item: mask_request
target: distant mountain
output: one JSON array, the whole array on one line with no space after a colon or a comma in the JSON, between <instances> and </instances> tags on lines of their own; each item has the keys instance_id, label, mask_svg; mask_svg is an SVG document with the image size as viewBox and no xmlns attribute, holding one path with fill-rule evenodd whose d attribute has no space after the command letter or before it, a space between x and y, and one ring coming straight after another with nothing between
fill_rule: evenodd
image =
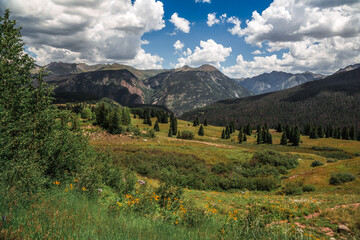
<instances>
[{"instance_id":1,"label":"distant mountain","mask_svg":"<svg viewBox=\"0 0 360 240\"><path fill-rule=\"evenodd\" d=\"M146 92L150 90L133 74L129 71L124 69L122 70L105 70L86 72L76 74L58 75L50 75L44 78L46 82L55 86L55 92L57 96L60 96L63 100L67 98L69 99L82 97L85 99L88 97L94 98L95 97L105 97L110 98L118 102L122 105L145 104ZM76 70L76 67L67 69L70 71Z\"/></svg>"},{"instance_id":2,"label":"distant mountain","mask_svg":"<svg viewBox=\"0 0 360 240\"><path fill-rule=\"evenodd\" d=\"M360 63L358 64L350 65L337 71L336 73L345 72L350 71L355 69L360 68Z\"/></svg>"},{"instance_id":3,"label":"distant mountain","mask_svg":"<svg viewBox=\"0 0 360 240\"><path fill-rule=\"evenodd\" d=\"M252 95L252 93L239 85L233 80L224 75L217 69L210 65L204 65L198 68L191 68L187 66L177 69L161 73L146 80L145 83L153 89L153 93L151 103L156 104L163 105L167 107L178 115L190 110L208 105L217 101L230 98L238 98Z\"/></svg>"},{"instance_id":4,"label":"distant mountain","mask_svg":"<svg viewBox=\"0 0 360 240\"><path fill-rule=\"evenodd\" d=\"M280 123L285 124L302 125L307 123L311 123L324 126L330 124L341 127L346 126L354 126L360 129L360 67L354 70L337 73L320 80L308 82L292 88L280 91L238 99L231 99L217 102L206 107L202 108L183 114L181 118L187 120L192 120L196 115L202 119L206 118L210 124L221 125L229 124L232 119L239 125L252 124L253 126L266 123L270 126L274 126Z\"/></svg>"},{"instance_id":5,"label":"distant mountain","mask_svg":"<svg viewBox=\"0 0 360 240\"><path fill-rule=\"evenodd\" d=\"M265 73L251 78L239 79L237 81L239 84L255 94L259 94L277 91L287 89L301 84L307 82L317 80L324 78L324 75L316 74L310 73L312 72L307 72L299 74L292 74L290 73L274 71L270 73Z\"/></svg>"},{"instance_id":6,"label":"distant mountain","mask_svg":"<svg viewBox=\"0 0 360 240\"><path fill-rule=\"evenodd\" d=\"M131 72L140 80L144 80L147 78L154 76L159 73L166 71L162 69L160 70L141 70L125 65L115 63L113 64L106 64L88 65L84 63L69 63L57 62L53 62L43 67L48 73L50 75L63 75L74 74L93 71L112 70L120 70L125 69ZM34 72L38 72L41 67L36 65Z\"/></svg>"}]
</instances>

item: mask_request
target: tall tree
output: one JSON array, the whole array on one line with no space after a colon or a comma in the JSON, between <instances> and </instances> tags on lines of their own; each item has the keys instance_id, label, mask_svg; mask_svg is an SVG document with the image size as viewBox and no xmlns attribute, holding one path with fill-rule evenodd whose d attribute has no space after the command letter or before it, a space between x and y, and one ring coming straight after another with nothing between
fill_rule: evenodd
<instances>
[{"instance_id":1,"label":"tall tree","mask_svg":"<svg viewBox=\"0 0 360 240\"><path fill-rule=\"evenodd\" d=\"M241 143L243 142L243 132L241 128L238 135L238 142Z\"/></svg>"},{"instance_id":2,"label":"tall tree","mask_svg":"<svg viewBox=\"0 0 360 240\"><path fill-rule=\"evenodd\" d=\"M154 127L155 132L156 131L160 131L160 130L159 126L158 121L156 121Z\"/></svg>"},{"instance_id":3,"label":"tall tree","mask_svg":"<svg viewBox=\"0 0 360 240\"><path fill-rule=\"evenodd\" d=\"M223 128L221 136L222 139L225 139L226 135L225 137L225 130Z\"/></svg>"},{"instance_id":4,"label":"tall tree","mask_svg":"<svg viewBox=\"0 0 360 240\"><path fill-rule=\"evenodd\" d=\"M200 127L198 133L199 136L204 136L204 130L203 125L200 125Z\"/></svg>"},{"instance_id":5,"label":"tall tree","mask_svg":"<svg viewBox=\"0 0 360 240\"><path fill-rule=\"evenodd\" d=\"M294 130L293 142L293 146L299 146L300 142L300 131L298 127L296 126Z\"/></svg>"},{"instance_id":6,"label":"tall tree","mask_svg":"<svg viewBox=\"0 0 360 240\"><path fill-rule=\"evenodd\" d=\"M351 140L356 140L356 134L354 126L352 126L349 133L349 136Z\"/></svg>"},{"instance_id":7,"label":"tall tree","mask_svg":"<svg viewBox=\"0 0 360 240\"><path fill-rule=\"evenodd\" d=\"M281 138L280 144L283 145L287 145L287 140L286 131L284 131Z\"/></svg>"},{"instance_id":8,"label":"tall tree","mask_svg":"<svg viewBox=\"0 0 360 240\"><path fill-rule=\"evenodd\" d=\"M203 126L208 126L207 119L205 119L203 124L205 125Z\"/></svg>"},{"instance_id":9,"label":"tall tree","mask_svg":"<svg viewBox=\"0 0 360 240\"><path fill-rule=\"evenodd\" d=\"M349 140L350 139L349 132L348 128L346 127L344 127L342 133L342 139L347 140Z\"/></svg>"}]
</instances>

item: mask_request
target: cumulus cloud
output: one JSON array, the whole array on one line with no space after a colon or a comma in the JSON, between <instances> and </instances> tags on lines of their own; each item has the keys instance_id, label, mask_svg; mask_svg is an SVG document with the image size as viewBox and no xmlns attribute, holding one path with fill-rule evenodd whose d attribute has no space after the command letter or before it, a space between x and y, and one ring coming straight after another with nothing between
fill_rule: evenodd
<instances>
[{"instance_id":1,"label":"cumulus cloud","mask_svg":"<svg viewBox=\"0 0 360 240\"><path fill-rule=\"evenodd\" d=\"M265 53L260 51L260 50L256 50L251 53L254 55L259 55Z\"/></svg>"},{"instance_id":2,"label":"cumulus cloud","mask_svg":"<svg viewBox=\"0 0 360 240\"><path fill-rule=\"evenodd\" d=\"M220 20L216 18L216 13L209 13L208 15L208 19L207 24L209 27L213 26L215 24L219 24L220 22Z\"/></svg>"},{"instance_id":3,"label":"cumulus cloud","mask_svg":"<svg viewBox=\"0 0 360 240\"><path fill-rule=\"evenodd\" d=\"M181 57L178 59L178 63L175 67L181 67L185 65L188 65L193 67L197 67L204 64L210 64L215 66L219 68L221 66L220 63L225 61L232 51L232 47L224 47L223 45L216 43L214 40L210 39L206 41L200 41L200 47L197 46L193 52L189 48L185 57Z\"/></svg>"},{"instance_id":4,"label":"cumulus cloud","mask_svg":"<svg viewBox=\"0 0 360 240\"><path fill-rule=\"evenodd\" d=\"M211 0L195 0L196 3L211 3Z\"/></svg>"},{"instance_id":5,"label":"cumulus cloud","mask_svg":"<svg viewBox=\"0 0 360 240\"><path fill-rule=\"evenodd\" d=\"M175 45L173 45L176 51L182 51L183 47L184 47L184 43L183 43L179 40L178 40L173 44Z\"/></svg>"},{"instance_id":6,"label":"cumulus cloud","mask_svg":"<svg viewBox=\"0 0 360 240\"><path fill-rule=\"evenodd\" d=\"M165 27L163 5L160 1L152 0L137 0L133 2L129 0L120 0L116 1L108 0L99 1L95 0L49 0L45 1L39 0L0 0L0 8L10 8L13 16L23 28L22 33L29 51L35 53L38 64L45 64L51 61L65 61L95 63L100 62L120 62L145 60L144 65L151 58L160 62L160 57L145 54L141 48L141 44L147 44L140 39L144 33L159 30Z\"/></svg>"},{"instance_id":7,"label":"cumulus cloud","mask_svg":"<svg viewBox=\"0 0 360 240\"><path fill-rule=\"evenodd\" d=\"M309 70L325 74L329 74L344 66L355 63L360 61L359 55L360 47L360 2L349 0L339 1L301 0L276 0L267 8L261 14L256 11L253 12L251 20L247 20L242 29L241 25L241 21L235 17L228 18L227 22L234 25L229 30L232 34L240 37L244 37L247 43L260 47L264 47L274 55L263 57L254 57L254 59L249 61L244 61L242 54L238 56L237 64L223 70L228 74L232 76L241 77L258 74L265 71L278 70L296 72ZM278 54L279 51L286 52L282 55Z\"/></svg>"},{"instance_id":8,"label":"cumulus cloud","mask_svg":"<svg viewBox=\"0 0 360 240\"><path fill-rule=\"evenodd\" d=\"M189 33L190 31L190 23L187 19L179 17L178 15L179 14L175 12L171 17L170 22L174 24L177 30L180 30L185 33Z\"/></svg>"}]
</instances>

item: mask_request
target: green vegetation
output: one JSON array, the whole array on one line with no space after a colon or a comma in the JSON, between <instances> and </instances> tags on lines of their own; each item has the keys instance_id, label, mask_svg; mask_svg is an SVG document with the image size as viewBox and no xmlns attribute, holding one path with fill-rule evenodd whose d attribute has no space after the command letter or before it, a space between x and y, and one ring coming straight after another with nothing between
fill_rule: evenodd
<instances>
[{"instance_id":1,"label":"green vegetation","mask_svg":"<svg viewBox=\"0 0 360 240\"><path fill-rule=\"evenodd\" d=\"M339 131L329 126L321 129L323 138L319 137L320 127L316 126L317 139L308 138L300 128L278 125L276 130L259 124L256 134L250 125L236 126L236 121L232 121L224 128L205 124L200 126L200 119L195 117L194 124L177 119L166 110L155 108L140 108L128 109L106 98L97 102L53 105L52 90L42 82L42 71L33 78L29 71L35 66L32 59L24 53L19 30L15 28L15 21L9 20L9 12L5 10L5 16L0 19L2 48L0 54L0 176L0 239L237 239L327 239L330 234L337 239L345 238L356 239L360 237L358 205L360 201L359 179L355 177L360 169L359 152L360 142L337 138ZM348 233L338 232L339 224L344 224L350 229ZM349 128L349 138L355 139L355 129ZM295 147L285 146L288 142L295 145L301 136L300 144ZM319 167L310 167L324 162L329 163ZM38 83L36 88L31 84L35 79ZM264 144L257 144L259 137Z\"/></svg>"},{"instance_id":2,"label":"green vegetation","mask_svg":"<svg viewBox=\"0 0 360 240\"><path fill-rule=\"evenodd\" d=\"M329 183L333 185L339 185L348 182L354 181L356 178L353 174L349 173L333 173L331 176Z\"/></svg>"}]
</instances>

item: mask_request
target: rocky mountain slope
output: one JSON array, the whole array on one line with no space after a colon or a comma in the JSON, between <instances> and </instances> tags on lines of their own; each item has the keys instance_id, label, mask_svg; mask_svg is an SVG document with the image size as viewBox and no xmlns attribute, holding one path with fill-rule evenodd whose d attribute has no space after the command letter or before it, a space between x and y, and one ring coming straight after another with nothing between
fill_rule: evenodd
<instances>
[{"instance_id":1,"label":"rocky mountain slope","mask_svg":"<svg viewBox=\"0 0 360 240\"><path fill-rule=\"evenodd\" d=\"M87 95L99 97L105 97L110 98L118 102L122 105L143 104L145 103L146 93L149 89L133 74L129 71L124 69L125 70L106 70L86 72L76 74L56 75L50 75L45 78L45 81L55 86L55 93L60 96L66 96L71 100L71 94L78 95L86 96ZM69 69L69 72L77 68Z\"/></svg>"},{"instance_id":2,"label":"rocky mountain slope","mask_svg":"<svg viewBox=\"0 0 360 240\"><path fill-rule=\"evenodd\" d=\"M292 88L276 92L238 99L232 99L221 101L185 114L181 118L186 120L190 120L197 116L201 118L206 118L210 124L223 125L228 124L232 119L239 125L244 125L248 123L254 125L267 123L270 126L275 126L279 123L286 124L302 125L308 123L325 126L329 124L340 127L347 126L355 126L360 130L360 67L354 70L337 73L320 80L308 82Z\"/></svg>"},{"instance_id":3,"label":"rocky mountain slope","mask_svg":"<svg viewBox=\"0 0 360 240\"><path fill-rule=\"evenodd\" d=\"M255 94L259 94L277 91L287 89L301 84L307 82L321 79L325 76L319 74L315 74L310 72L307 72L299 74L292 74L290 73L274 71L270 73L265 73L255 77L242 79L237 80L239 84Z\"/></svg>"},{"instance_id":4,"label":"rocky mountain slope","mask_svg":"<svg viewBox=\"0 0 360 240\"><path fill-rule=\"evenodd\" d=\"M161 73L146 80L145 84L149 85L153 90L152 101L151 99L152 104L156 104L163 105L167 107L178 115L190 110L208 105L217 101L230 98L238 98L252 95L252 93L239 85L233 80L229 78L212 66L208 65L204 65L198 68L191 68L187 66L177 69Z\"/></svg>"}]
</instances>

